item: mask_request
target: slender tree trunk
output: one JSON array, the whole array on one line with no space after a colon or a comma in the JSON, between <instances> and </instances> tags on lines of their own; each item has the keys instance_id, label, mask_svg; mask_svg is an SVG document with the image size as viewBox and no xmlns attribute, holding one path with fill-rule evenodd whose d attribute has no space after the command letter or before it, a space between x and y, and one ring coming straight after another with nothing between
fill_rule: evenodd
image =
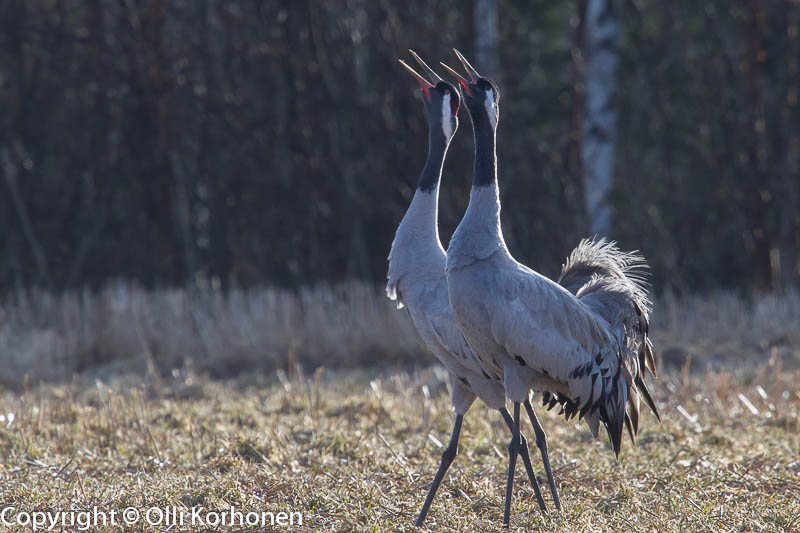
<instances>
[{"instance_id":1,"label":"slender tree trunk","mask_svg":"<svg viewBox=\"0 0 800 533\"><path fill-rule=\"evenodd\" d=\"M582 146L585 96L585 58L586 18L587 0L578 0L577 24L573 33L572 61L570 75L570 130L567 151L566 164L570 181L566 192L566 196L574 216L575 228L579 235L585 235L589 230L584 184L584 174L582 156Z\"/></svg>"},{"instance_id":2,"label":"slender tree trunk","mask_svg":"<svg viewBox=\"0 0 800 533\"><path fill-rule=\"evenodd\" d=\"M798 104L797 89L800 85L800 76L798 76L798 60L795 54L797 46L798 21L796 15L797 9L791 0L785 0L784 24L782 31L785 44L783 49L785 76L780 93L779 112L781 118L783 137L782 142L783 148L778 197L779 225L778 229L779 251L779 278L780 286L785 289L796 285L800 274L797 264L800 226L800 139L796 126L798 117Z\"/></svg>"},{"instance_id":3,"label":"slender tree trunk","mask_svg":"<svg viewBox=\"0 0 800 533\"><path fill-rule=\"evenodd\" d=\"M613 0L588 0L586 10L586 112L583 130L582 159L585 176L585 195L590 231L599 236L609 236L612 224L612 212L608 196L613 182L614 160L616 145L616 133L617 113L615 100L617 90L618 44L619 25Z\"/></svg>"},{"instance_id":4,"label":"slender tree trunk","mask_svg":"<svg viewBox=\"0 0 800 533\"><path fill-rule=\"evenodd\" d=\"M368 248L366 225L363 214L363 189L358 182L360 160L358 154L362 148L353 142L359 129L358 124L353 118L360 115L357 100L351 99L344 93L339 93L345 108L349 107L351 111L347 114L347 119L340 123L339 129L344 139L338 143L345 156L341 161L341 165L345 188L347 209L351 213L350 248L347 261L347 277L355 279L372 279ZM368 66L370 48L364 45L371 32L369 0L360 0L352 3L354 10L350 18L351 53L354 61L353 68L358 86L363 86L369 77Z\"/></svg>"},{"instance_id":5,"label":"slender tree trunk","mask_svg":"<svg viewBox=\"0 0 800 533\"><path fill-rule=\"evenodd\" d=\"M208 263L212 284L217 278L221 289L226 290L230 287L232 262L228 236L228 222L225 185L216 167L212 167L218 159L211 157L212 149L218 142L215 123L212 119L214 112L212 108L214 102L222 101L221 90L224 86L224 44L225 28L219 16L219 4L213 0L200 1L201 27L205 36L205 52L203 56L203 78L206 89L198 142L199 148L197 156L199 174L208 191L208 197L205 201L209 210L209 218L206 229L208 240ZM275 94L281 93L280 88L275 88Z\"/></svg>"},{"instance_id":6,"label":"slender tree trunk","mask_svg":"<svg viewBox=\"0 0 800 533\"><path fill-rule=\"evenodd\" d=\"M789 139L785 156L786 160L785 169L782 174L779 195L779 252L780 286L785 289L796 286L800 277L797 260L798 256L798 234L800 230L800 224L797 219L800 215L799 187L800 173L800 137L793 133Z\"/></svg>"},{"instance_id":7,"label":"slender tree trunk","mask_svg":"<svg viewBox=\"0 0 800 533\"><path fill-rule=\"evenodd\" d=\"M156 271L156 282L171 284L180 283L186 279L185 254L180 254L177 235L181 234L180 227L176 232L176 227L181 221L176 209L173 188L176 176L170 152L169 124L172 111L167 100L168 73L165 69L165 59L164 34L166 22L166 7L163 0L148 0L139 8L131 2L125 2L130 25L134 33L132 45L137 79L142 92L143 106L147 127L152 133L152 155L155 195L157 199L158 259ZM142 61L136 57L136 47L141 47Z\"/></svg>"},{"instance_id":8,"label":"slender tree trunk","mask_svg":"<svg viewBox=\"0 0 800 533\"><path fill-rule=\"evenodd\" d=\"M95 114L89 119L93 160L89 162L91 170L82 177L81 198L81 208L84 213L91 213L91 224L81 235L70 261L70 265L63 280L66 287L80 284L86 259L93 245L103 230L111 209L113 190L111 186L111 169L117 152L112 146L111 120L107 95L107 88L110 78L110 70L107 63L111 55L106 42L106 19L104 2L100 0L90 0L87 16L87 24L91 46L90 56L94 67L97 89L95 99Z\"/></svg>"},{"instance_id":9,"label":"slender tree trunk","mask_svg":"<svg viewBox=\"0 0 800 533\"><path fill-rule=\"evenodd\" d=\"M749 18L746 37L747 63L746 61L749 135L747 149L750 172L745 186L746 204L749 214L753 244L753 267L757 283L766 287L772 285L773 277L771 238L766 213L767 208L763 195L768 186L764 170L764 158L765 154L764 135L763 61L766 57L762 42L765 21L763 7L760 0L750 0L748 4Z\"/></svg>"},{"instance_id":10,"label":"slender tree trunk","mask_svg":"<svg viewBox=\"0 0 800 533\"><path fill-rule=\"evenodd\" d=\"M499 20L497 0L474 0L474 9L475 49L476 67L481 74L490 77L496 77L499 71L498 45L499 33Z\"/></svg>"}]
</instances>

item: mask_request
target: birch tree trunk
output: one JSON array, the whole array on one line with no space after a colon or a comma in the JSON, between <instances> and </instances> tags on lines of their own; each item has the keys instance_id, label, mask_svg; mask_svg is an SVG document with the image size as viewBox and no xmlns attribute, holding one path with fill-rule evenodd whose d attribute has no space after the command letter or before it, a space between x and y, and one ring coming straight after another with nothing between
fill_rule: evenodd
<instances>
[{"instance_id":1,"label":"birch tree trunk","mask_svg":"<svg viewBox=\"0 0 800 533\"><path fill-rule=\"evenodd\" d=\"M476 67L481 74L487 77L495 77L499 70L499 63L497 51L497 44L499 37L499 20L496 0L475 0L474 9L475 45Z\"/></svg>"},{"instance_id":2,"label":"birch tree trunk","mask_svg":"<svg viewBox=\"0 0 800 533\"><path fill-rule=\"evenodd\" d=\"M582 158L585 175L585 187L586 209L589 221L590 231L598 236L608 236L611 230L612 214L608 196L612 185L615 155L617 114L615 102L617 88L618 46L619 25L613 0L588 0L586 8L586 69L585 74L586 104L585 119L583 129Z\"/></svg>"}]
</instances>

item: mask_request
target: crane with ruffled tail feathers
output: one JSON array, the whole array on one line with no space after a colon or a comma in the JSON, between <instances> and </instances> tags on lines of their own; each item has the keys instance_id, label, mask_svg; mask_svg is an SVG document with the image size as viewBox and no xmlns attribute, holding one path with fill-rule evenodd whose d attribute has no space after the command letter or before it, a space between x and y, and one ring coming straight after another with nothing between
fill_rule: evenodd
<instances>
[{"instance_id":1,"label":"crane with ruffled tail feathers","mask_svg":"<svg viewBox=\"0 0 800 533\"><path fill-rule=\"evenodd\" d=\"M585 242L574 251L561 277L562 286L516 261L505 244L500 223L500 207L496 154L496 130L499 119L499 93L495 84L478 73L458 51L454 51L470 79L466 79L444 64L460 85L472 123L475 145L475 168L468 209L449 243L446 269L449 299L456 323L481 362L484 371L502 375L506 397L513 402L513 435L510 444L503 523L508 527L515 466L519 448L520 405L524 406L535 430L550 488L557 503L558 497L549 457L545 433L528 399L531 391L544 392L547 404L561 404L566 415L584 417L596 436L600 422L606 427L615 452L619 455L623 426L628 426L632 439L638 429L639 401L640 393L658 418L658 412L644 382L644 367L655 373L648 333L649 301L640 278L643 260L637 255L621 253L613 244Z\"/></svg>"},{"instance_id":2,"label":"crane with ruffled tail feathers","mask_svg":"<svg viewBox=\"0 0 800 533\"><path fill-rule=\"evenodd\" d=\"M645 368L655 378L657 373L649 332L649 315L652 306L647 294L645 278L647 265L643 257L635 252L621 252L615 243L602 240L583 239L570 255L562 268L558 283L574 294L590 308L605 318L622 343L626 344L629 353L636 353L640 373L632 378L636 386L631 388L624 418L624 422L633 443L638 432L640 396L644 399L660 422L660 414L643 378ZM581 409L578 403L556 393L544 392L542 404L551 409L559 403L568 419L574 417ZM587 417L587 422L596 437L598 430L598 416ZM614 437L609 433L617 455L619 450L621 435Z\"/></svg>"}]
</instances>

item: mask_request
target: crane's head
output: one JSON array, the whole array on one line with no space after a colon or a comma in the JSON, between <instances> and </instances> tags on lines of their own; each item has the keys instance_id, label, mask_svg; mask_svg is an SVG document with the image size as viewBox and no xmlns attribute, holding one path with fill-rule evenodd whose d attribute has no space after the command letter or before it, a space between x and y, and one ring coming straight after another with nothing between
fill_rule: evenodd
<instances>
[{"instance_id":1,"label":"crane's head","mask_svg":"<svg viewBox=\"0 0 800 533\"><path fill-rule=\"evenodd\" d=\"M499 93L494 82L480 75L457 49L453 49L469 77L469 81L445 64L441 63L456 80L462 88L464 99L473 121L486 117L493 128L496 128L499 118Z\"/></svg>"},{"instance_id":2,"label":"crane's head","mask_svg":"<svg viewBox=\"0 0 800 533\"><path fill-rule=\"evenodd\" d=\"M427 79L418 73L403 60L398 60L416 79L421 89L424 103L428 112L428 120L432 132L440 130L443 134L446 141L450 141L458 126L457 114L460 102L459 94L454 86L440 78L413 50L408 50L427 75Z\"/></svg>"}]
</instances>

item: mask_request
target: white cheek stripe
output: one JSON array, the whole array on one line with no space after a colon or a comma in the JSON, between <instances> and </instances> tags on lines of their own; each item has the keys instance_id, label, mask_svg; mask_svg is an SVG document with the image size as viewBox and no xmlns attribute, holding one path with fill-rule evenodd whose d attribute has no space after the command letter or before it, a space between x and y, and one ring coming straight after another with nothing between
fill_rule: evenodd
<instances>
[{"instance_id":1,"label":"white cheek stripe","mask_svg":"<svg viewBox=\"0 0 800 533\"><path fill-rule=\"evenodd\" d=\"M442 107L442 126L444 135L446 139L450 139L453 133L453 130L451 118L450 102L451 94L445 94L443 98Z\"/></svg>"},{"instance_id":2,"label":"white cheek stripe","mask_svg":"<svg viewBox=\"0 0 800 533\"><path fill-rule=\"evenodd\" d=\"M493 93L493 89L487 89L484 105L492 127L496 127L498 119L498 111L497 106L494 100Z\"/></svg>"}]
</instances>

